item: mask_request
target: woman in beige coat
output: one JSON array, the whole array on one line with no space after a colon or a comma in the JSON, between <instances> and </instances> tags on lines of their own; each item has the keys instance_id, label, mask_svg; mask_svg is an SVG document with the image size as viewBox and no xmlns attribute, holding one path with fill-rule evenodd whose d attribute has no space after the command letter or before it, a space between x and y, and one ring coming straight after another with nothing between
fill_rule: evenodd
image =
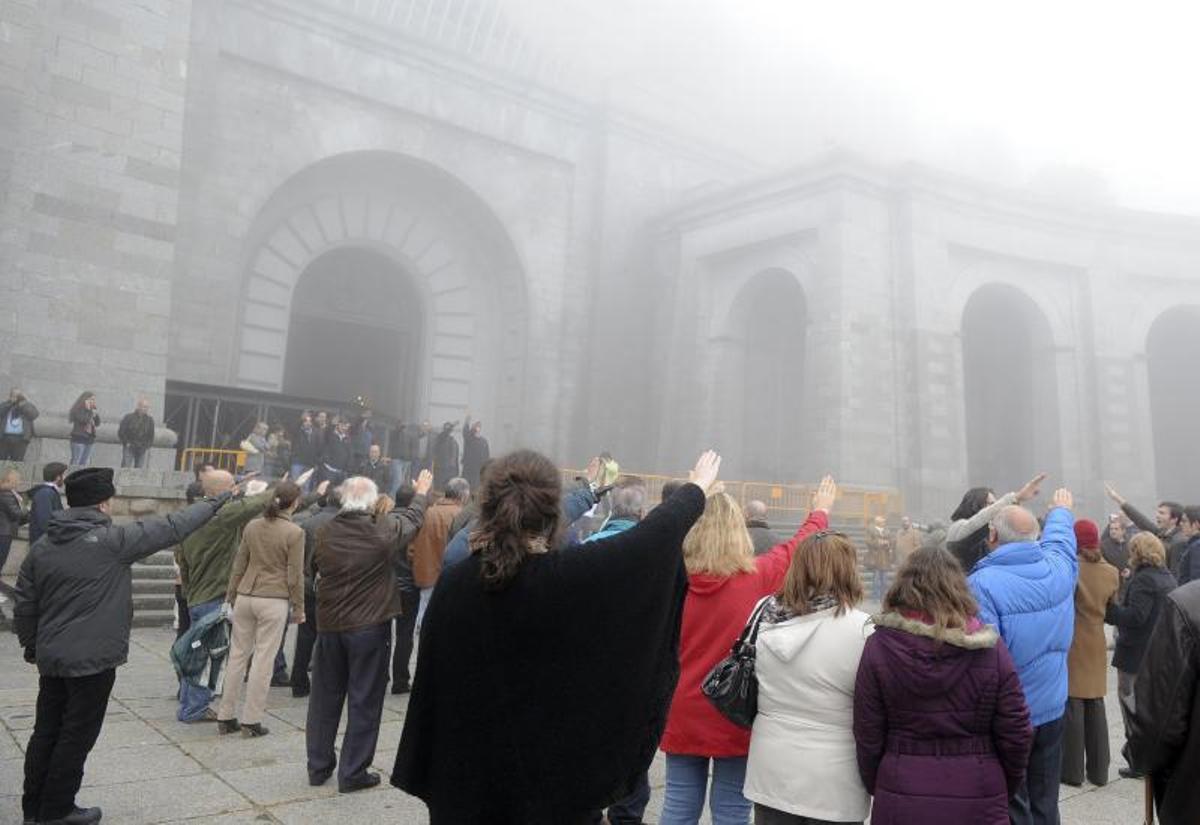
<instances>
[{"instance_id":1,"label":"woman in beige coat","mask_svg":"<svg viewBox=\"0 0 1200 825\"><path fill-rule=\"evenodd\" d=\"M262 724L275 655L288 622L301 623L305 620L303 581L304 531L290 520L301 499L301 488L288 480L278 485L263 517L253 520L245 528L234 562L225 600L234 607L230 660L222 699L218 709L218 729L221 734L242 731L244 737L264 736L269 731ZM235 712L245 673L252 656L246 688L246 698L240 724Z\"/></svg>"},{"instance_id":2,"label":"woman in beige coat","mask_svg":"<svg viewBox=\"0 0 1200 825\"><path fill-rule=\"evenodd\" d=\"M1116 568L1102 558L1098 526L1090 520L1080 519L1075 524L1079 569L1075 598L1075 631L1068 657L1068 704L1066 709L1061 782L1076 787L1083 785L1086 758L1086 777L1094 785L1101 786L1107 784L1110 759L1108 731L1104 702L1107 686L1107 649L1104 627L1106 605L1117 596L1120 576Z\"/></svg>"}]
</instances>

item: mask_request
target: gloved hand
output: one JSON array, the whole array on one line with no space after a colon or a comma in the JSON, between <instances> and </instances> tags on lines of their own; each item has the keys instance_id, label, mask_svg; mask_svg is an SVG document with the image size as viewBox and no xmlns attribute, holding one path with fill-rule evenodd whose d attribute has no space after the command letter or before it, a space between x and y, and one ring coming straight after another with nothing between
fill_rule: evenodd
<instances>
[{"instance_id":1,"label":"gloved hand","mask_svg":"<svg viewBox=\"0 0 1200 825\"><path fill-rule=\"evenodd\" d=\"M36 648L32 646L24 647L24 661L30 664L36 664Z\"/></svg>"}]
</instances>

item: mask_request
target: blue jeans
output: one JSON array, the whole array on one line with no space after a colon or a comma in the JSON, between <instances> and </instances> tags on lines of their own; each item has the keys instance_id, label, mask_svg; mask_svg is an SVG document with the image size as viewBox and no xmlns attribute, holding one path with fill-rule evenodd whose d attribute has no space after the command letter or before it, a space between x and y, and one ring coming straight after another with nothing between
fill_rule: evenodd
<instances>
[{"instance_id":1,"label":"blue jeans","mask_svg":"<svg viewBox=\"0 0 1200 825\"><path fill-rule=\"evenodd\" d=\"M1026 778L1017 792L1010 800L1009 808L1011 825L1059 825L1058 798L1066 723L1065 716L1034 728L1034 738L1027 767Z\"/></svg>"},{"instance_id":2,"label":"blue jeans","mask_svg":"<svg viewBox=\"0 0 1200 825\"><path fill-rule=\"evenodd\" d=\"M149 448L141 447L125 444L122 449L122 460L121 467L142 469L146 468L148 460Z\"/></svg>"},{"instance_id":3,"label":"blue jeans","mask_svg":"<svg viewBox=\"0 0 1200 825\"><path fill-rule=\"evenodd\" d=\"M665 799L659 825L697 825L704 808L706 792L708 790L710 812L713 825L749 825L751 814L751 803L743 796L743 790L747 761L746 757L716 758L684 755L666 754L666 780ZM709 791L709 769L710 761L712 766L712 783Z\"/></svg>"},{"instance_id":4,"label":"blue jeans","mask_svg":"<svg viewBox=\"0 0 1200 825\"><path fill-rule=\"evenodd\" d=\"M877 602L881 602L886 592L887 584L887 571L880 569L872 571L872 599Z\"/></svg>"},{"instance_id":5,"label":"blue jeans","mask_svg":"<svg viewBox=\"0 0 1200 825\"><path fill-rule=\"evenodd\" d=\"M197 721L202 718L208 709L213 696L212 691L206 687L192 685L186 680L182 680L180 687L180 704L176 719L182 722L190 722ZM188 611L191 623L195 623L205 615L220 609L222 602L221 598L188 607Z\"/></svg>"},{"instance_id":6,"label":"blue jeans","mask_svg":"<svg viewBox=\"0 0 1200 825\"><path fill-rule=\"evenodd\" d=\"M86 443L73 441L69 443L71 455L70 462L71 466L78 466L83 467L89 464L93 447L93 443Z\"/></svg>"}]
</instances>

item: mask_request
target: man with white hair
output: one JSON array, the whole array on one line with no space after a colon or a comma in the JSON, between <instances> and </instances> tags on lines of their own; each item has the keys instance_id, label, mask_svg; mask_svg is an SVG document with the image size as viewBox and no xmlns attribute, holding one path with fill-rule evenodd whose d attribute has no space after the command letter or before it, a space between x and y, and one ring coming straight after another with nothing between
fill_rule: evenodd
<instances>
[{"instance_id":1,"label":"man with white hair","mask_svg":"<svg viewBox=\"0 0 1200 825\"><path fill-rule=\"evenodd\" d=\"M1054 495L1040 542L1038 521L1030 511L1016 505L1005 506L989 526L988 553L977 562L968 580L979 603L979 619L996 627L1006 643L1020 678L1035 731L1025 781L1010 802L1010 818L1014 825L1058 823L1058 800L1068 686L1067 659L1074 632L1074 594L1078 572L1072 493L1060 488Z\"/></svg>"},{"instance_id":2,"label":"man with white hair","mask_svg":"<svg viewBox=\"0 0 1200 825\"><path fill-rule=\"evenodd\" d=\"M379 774L367 771L374 758L389 672L392 621L402 610L393 567L409 538L421 528L432 477L426 470L417 478L415 497L409 507L392 512L391 501L380 497L376 483L360 475L346 479L341 488L341 512L318 530L311 564L316 586L317 636L306 728L307 762L310 785L323 785L337 767L339 792L347 793L379 785ZM348 705L347 725L339 760L334 748L344 703Z\"/></svg>"},{"instance_id":3,"label":"man with white hair","mask_svg":"<svg viewBox=\"0 0 1200 825\"><path fill-rule=\"evenodd\" d=\"M767 520L768 514L767 504L758 499L747 502L744 513L748 532L752 541L755 556L763 554L780 543L780 539L770 527Z\"/></svg>"}]
</instances>

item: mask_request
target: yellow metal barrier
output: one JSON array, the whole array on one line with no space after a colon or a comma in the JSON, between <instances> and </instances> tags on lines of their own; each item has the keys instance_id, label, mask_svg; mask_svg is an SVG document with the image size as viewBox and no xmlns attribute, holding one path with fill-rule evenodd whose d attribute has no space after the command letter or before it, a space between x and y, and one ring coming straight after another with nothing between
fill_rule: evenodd
<instances>
[{"instance_id":1,"label":"yellow metal barrier","mask_svg":"<svg viewBox=\"0 0 1200 825\"><path fill-rule=\"evenodd\" d=\"M198 447L183 450L180 456L179 469L183 471L190 471L196 466L206 463L211 464L214 468L228 471L237 474L244 465L247 453L240 450L226 450Z\"/></svg>"},{"instance_id":2,"label":"yellow metal barrier","mask_svg":"<svg viewBox=\"0 0 1200 825\"><path fill-rule=\"evenodd\" d=\"M770 521L785 524L799 524L808 512L816 484L785 484L751 481L722 481L723 489L744 507L751 500L761 500L766 504ZM892 522L904 513L903 497L896 490L882 490L839 484L839 493L833 514L834 520L843 523L860 523L865 527L876 516L883 516ZM662 487L670 480L682 481L687 479L623 471L622 476L636 476L646 483L650 501L654 503L660 500ZM566 482L585 475L585 471L565 469L561 473Z\"/></svg>"}]
</instances>

